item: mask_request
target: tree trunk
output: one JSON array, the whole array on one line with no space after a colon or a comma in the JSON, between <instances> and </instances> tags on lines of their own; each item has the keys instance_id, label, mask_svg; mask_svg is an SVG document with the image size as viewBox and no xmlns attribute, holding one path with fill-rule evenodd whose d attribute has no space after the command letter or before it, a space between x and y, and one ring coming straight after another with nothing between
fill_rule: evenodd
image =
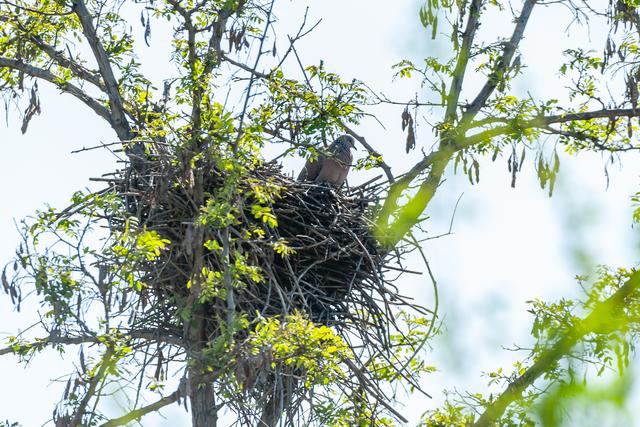
<instances>
[{"instance_id":1,"label":"tree trunk","mask_svg":"<svg viewBox=\"0 0 640 427\"><path fill-rule=\"evenodd\" d=\"M217 411L213 386L210 381L207 382L197 368L193 367L189 372L190 398L192 418L192 427L215 427L217 424Z\"/></svg>"},{"instance_id":2,"label":"tree trunk","mask_svg":"<svg viewBox=\"0 0 640 427\"><path fill-rule=\"evenodd\" d=\"M262 409L261 418L258 427L277 427L282 420L284 425L286 425L291 422L298 408L294 406L293 397L299 382L291 375L281 375L275 378L276 383L272 393L267 402Z\"/></svg>"},{"instance_id":3,"label":"tree trunk","mask_svg":"<svg viewBox=\"0 0 640 427\"><path fill-rule=\"evenodd\" d=\"M283 405L281 399L280 393L274 392L270 397L264 407L263 407L260 421L258 424L259 427L273 427L277 426L283 412Z\"/></svg>"}]
</instances>

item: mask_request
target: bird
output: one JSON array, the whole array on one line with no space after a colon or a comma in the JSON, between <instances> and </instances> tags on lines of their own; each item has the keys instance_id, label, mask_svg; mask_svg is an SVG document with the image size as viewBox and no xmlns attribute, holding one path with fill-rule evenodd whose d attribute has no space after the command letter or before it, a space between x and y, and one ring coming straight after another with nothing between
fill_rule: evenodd
<instances>
[{"instance_id":1,"label":"bird","mask_svg":"<svg viewBox=\"0 0 640 427\"><path fill-rule=\"evenodd\" d=\"M355 141L353 137L349 135L342 135L337 138L328 148L325 152L321 152L315 160L308 159L298 177L298 181L306 181L325 182L340 187L345 181L353 159L351 148L355 149Z\"/></svg>"}]
</instances>

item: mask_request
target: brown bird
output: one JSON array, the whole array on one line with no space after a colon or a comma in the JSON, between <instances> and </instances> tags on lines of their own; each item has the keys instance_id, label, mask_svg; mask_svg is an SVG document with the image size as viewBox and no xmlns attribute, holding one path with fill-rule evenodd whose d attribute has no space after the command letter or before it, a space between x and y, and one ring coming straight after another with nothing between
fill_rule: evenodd
<instances>
[{"instance_id":1,"label":"brown bird","mask_svg":"<svg viewBox=\"0 0 640 427\"><path fill-rule=\"evenodd\" d=\"M355 149L354 138L349 135L342 135L333 142L325 152L321 152L316 160L308 160L300 173L298 177L298 181L304 181L327 182L338 187L342 185L346 179L348 173L353 159L351 148Z\"/></svg>"}]
</instances>

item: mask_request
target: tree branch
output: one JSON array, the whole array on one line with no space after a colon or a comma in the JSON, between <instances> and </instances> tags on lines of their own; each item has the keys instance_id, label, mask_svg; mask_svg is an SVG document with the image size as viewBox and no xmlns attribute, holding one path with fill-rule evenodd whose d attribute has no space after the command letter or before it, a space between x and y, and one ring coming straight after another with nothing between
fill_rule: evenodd
<instances>
[{"instance_id":1,"label":"tree branch","mask_svg":"<svg viewBox=\"0 0 640 427\"><path fill-rule=\"evenodd\" d=\"M521 41L532 10L538 0L526 0L511 37L509 41L505 43L503 54L496 68L490 75L487 81L467 110L463 116L463 122L470 122L484 105L495 89L503 78L511 63L514 55Z\"/></svg>"},{"instance_id":2,"label":"tree branch","mask_svg":"<svg viewBox=\"0 0 640 427\"><path fill-rule=\"evenodd\" d=\"M99 382L104 379L107 369L111 363L111 360L114 354L114 351L112 347L108 347L100 362L100 367L97 373L90 378L89 388L80 403L70 424L72 427L79 426L82 422L82 418L89 402L95 393Z\"/></svg>"},{"instance_id":3,"label":"tree branch","mask_svg":"<svg viewBox=\"0 0 640 427\"><path fill-rule=\"evenodd\" d=\"M111 118L110 122L116 133L121 141L127 141L132 139L133 137L127 118L117 81L114 75L109 58L105 51L92 22L92 18L83 0L73 0L73 9L77 16L83 29L83 32L88 42L96 60L106 89L106 93L109 99ZM143 154L143 147L137 143L133 145L135 154Z\"/></svg>"},{"instance_id":4,"label":"tree branch","mask_svg":"<svg viewBox=\"0 0 640 427\"><path fill-rule=\"evenodd\" d=\"M79 63L69 58L65 57L63 53L59 51L53 46L44 41L39 35L32 33L32 30L26 28L19 19L21 14L11 14L11 18L6 20L14 25L17 30L22 33L22 36L29 40L48 56L56 63L61 66L70 70L77 77L94 85L104 92L106 92L105 88L98 74L87 69ZM39 14L44 12L28 9L24 9ZM20 10L22 6L12 5ZM69 14L74 12L69 11Z\"/></svg>"},{"instance_id":5,"label":"tree branch","mask_svg":"<svg viewBox=\"0 0 640 427\"><path fill-rule=\"evenodd\" d=\"M66 57L59 51L58 51L52 46L44 42L39 36L31 35L29 39L59 65L70 70L77 77L94 85L104 92L106 92L105 86L100 79L99 75L95 74L78 63Z\"/></svg>"},{"instance_id":6,"label":"tree branch","mask_svg":"<svg viewBox=\"0 0 640 427\"><path fill-rule=\"evenodd\" d=\"M416 163L409 172L402 176L394 183L390 187L381 211L376 221L377 238L389 249L399 242L402 238L418 220L420 216L433 196L438 186L445 168L456 149L450 145L444 145L423 158L420 162ZM420 187L418 193L402 208L393 224L389 224L389 218L398 210L398 202L404 191L408 188L412 181L428 168L432 168L427 177Z\"/></svg>"},{"instance_id":7,"label":"tree branch","mask_svg":"<svg viewBox=\"0 0 640 427\"><path fill-rule=\"evenodd\" d=\"M251 94L251 90L255 80L256 75L251 74L248 86L247 87L243 107L240 115L237 135L233 147L234 155L237 151L239 141L243 134L244 118L246 114ZM263 46L267 37L267 33L271 24L273 23L272 18L272 12L275 4L275 0L272 0L267 11L264 29L258 45L258 52L252 69L257 69L263 54Z\"/></svg>"},{"instance_id":8,"label":"tree branch","mask_svg":"<svg viewBox=\"0 0 640 427\"><path fill-rule=\"evenodd\" d=\"M390 248L397 244L418 220L435 193L440 182L446 166L454 153L470 145L472 139L456 136L456 131L462 135L467 125L485 104L511 63L514 54L522 38L532 10L538 0L526 0L510 40L505 45L505 49L497 67L473 102L463 115L461 122L457 129L442 135L441 143L438 149L425 157L412 168L410 172L390 186L383 208L376 222L378 235L385 247ZM454 72L454 78L449 92L445 120L450 122L454 118L475 32L477 28L482 0L474 0L471 5L469 18L463 37L463 41ZM427 178L422 182L416 195L411 198L408 203L398 210L398 200L414 179L429 167ZM397 213L395 221L389 225L389 217Z\"/></svg>"},{"instance_id":9,"label":"tree branch","mask_svg":"<svg viewBox=\"0 0 640 427\"><path fill-rule=\"evenodd\" d=\"M366 390L374 399L392 413L397 418L404 423L408 423L408 421L403 415L393 408L390 404L385 401L388 399L381 395L375 386L372 387L371 382L363 373L361 369L355 365L353 361L347 358L344 358L343 361L349 368L353 373L358 380L362 388Z\"/></svg>"},{"instance_id":10,"label":"tree branch","mask_svg":"<svg viewBox=\"0 0 640 427\"><path fill-rule=\"evenodd\" d=\"M531 128L547 129L552 124L591 120L601 118L630 117L640 117L640 111L631 109L613 109L545 116L541 116L530 120L491 119L495 122L504 122L509 124L492 128L468 137L452 138L449 144L443 145L414 165L411 170L396 181L390 187L382 209L376 221L378 236L386 247L391 247L399 242L402 238L418 220L420 216L434 195L441 180L445 168L454 153L489 140L498 136L505 135ZM418 176L429 168L429 172L426 178L421 184L416 195L398 211L398 202L403 193ZM397 212L397 218L389 225L389 218Z\"/></svg>"},{"instance_id":11,"label":"tree branch","mask_svg":"<svg viewBox=\"0 0 640 427\"><path fill-rule=\"evenodd\" d=\"M370 145L369 145L365 138L357 134L349 127L345 123L341 121L340 124L346 132L360 142L361 145L368 151L370 155L377 157L381 155ZM390 167L383 161L377 165L384 171L389 183L391 184L395 182L395 179L392 172Z\"/></svg>"},{"instance_id":12,"label":"tree branch","mask_svg":"<svg viewBox=\"0 0 640 427\"><path fill-rule=\"evenodd\" d=\"M540 116L529 120L514 120L495 118L490 121L497 122L509 123L503 126L498 126L465 138L461 143L465 148L491 139L497 136L509 134L526 129L535 128L544 128L553 124L564 123L578 121L585 121L604 118L631 117L640 117L640 110L626 109L604 109L585 112L561 114L561 115ZM474 122L478 124L486 123L486 121Z\"/></svg>"},{"instance_id":13,"label":"tree branch","mask_svg":"<svg viewBox=\"0 0 640 427\"><path fill-rule=\"evenodd\" d=\"M202 92L200 85L200 78L196 79L197 75L198 59L196 45L196 29L193 23L191 14L196 9L187 10L181 5L179 0L167 0L184 20L184 28L187 32L187 64L189 69L191 81L194 86L191 90L192 101L191 122L192 136L194 143L201 126L201 114Z\"/></svg>"},{"instance_id":14,"label":"tree branch","mask_svg":"<svg viewBox=\"0 0 640 427\"><path fill-rule=\"evenodd\" d=\"M618 320L613 317L622 307L626 299L640 287L640 271L635 271L625 284L608 299L597 304L588 316L577 322L573 328L567 331L562 338L537 357L536 362L521 375L508 385L504 392L495 399L473 425L473 427L489 427L495 425L509 405L522 397L523 392L562 358L568 355L573 347L588 334L611 330L611 326Z\"/></svg>"},{"instance_id":15,"label":"tree branch","mask_svg":"<svg viewBox=\"0 0 640 427\"><path fill-rule=\"evenodd\" d=\"M92 344L98 344L106 342L98 335L66 336L52 335L48 337L39 339L26 344L18 344L18 349L14 345L3 348L0 348L0 356L7 354L15 354L21 351L25 351L33 349L39 350L51 345L57 345L61 344L68 345L77 345L89 343ZM157 331L149 330L141 330L137 331L123 332L123 336L128 338L160 342L173 345L180 347L184 347L184 343L180 337L173 335L159 335Z\"/></svg>"},{"instance_id":16,"label":"tree branch","mask_svg":"<svg viewBox=\"0 0 640 427\"><path fill-rule=\"evenodd\" d=\"M63 91L72 95L79 99L89 107L97 114L107 120L113 126L111 114L108 109L95 99L90 96L78 87L69 82L65 82L51 72L47 70L26 64L19 60L2 57L0 57L0 68L4 67L20 71L32 77L41 79L49 82L55 85Z\"/></svg>"},{"instance_id":17,"label":"tree branch","mask_svg":"<svg viewBox=\"0 0 640 427\"><path fill-rule=\"evenodd\" d=\"M440 183L446 167L452 156L458 150L448 146L444 146L425 157L411 169L412 170L391 186L377 223L378 237L387 249L393 248L411 229L418 222L420 217L433 197ZM428 175L420 185L416 194L403 206L398 210L398 201L404 191L416 177L426 169L430 169ZM397 211L397 215L393 223L388 225L389 216Z\"/></svg>"},{"instance_id":18,"label":"tree branch","mask_svg":"<svg viewBox=\"0 0 640 427\"><path fill-rule=\"evenodd\" d=\"M227 62L241 69L254 75L259 78L267 81L270 77L269 75L258 71L253 69L249 66L243 63L236 61L228 56L223 51L220 56Z\"/></svg>"},{"instance_id":19,"label":"tree branch","mask_svg":"<svg viewBox=\"0 0 640 427\"><path fill-rule=\"evenodd\" d=\"M77 345L87 343L98 343L97 337L93 336L67 337L54 337L56 336L37 340L34 342L26 344L18 344L18 349L14 346L10 346L0 349L0 355L11 354L15 354L21 351L24 351L32 349L41 349L49 345L63 344L66 345Z\"/></svg>"},{"instance_id":20,"label":"tree branch","mask_svg":"<svg viewBox=\"0 0 640 427\"><path fill-rule=\"evenodd\" d=\"M476 32L479 26L479 21L481 10L484 0L473 0L470 9L466 27L462 37L462 44L458 56L455 68L453 74L453 78L447 98L447 107L445 115L445 121L450 122L454 119L456 112L464 78Z\"/></svg>"},{"instance_id":21,"label":"tree branch","mask_svg":"<svg viewBox=\"0 0 640 427\"><path fill-rule=\"evenodd\" d=\"M180 399L184 393L184 387L182 383L179 388L171 394L160 399L153 403L138 409L132 411L121 417L113 419L101 425L101 427L114 427L124 425L134 421L138 420L145 415L152 412L155 412L164 407L174 403Z\"/></svg>"}]
</instances>

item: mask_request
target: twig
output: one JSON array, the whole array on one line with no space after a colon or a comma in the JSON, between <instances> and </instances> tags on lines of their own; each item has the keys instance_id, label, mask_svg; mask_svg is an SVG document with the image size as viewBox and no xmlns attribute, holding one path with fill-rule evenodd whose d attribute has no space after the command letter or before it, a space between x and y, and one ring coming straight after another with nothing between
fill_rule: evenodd
<instances>
[{"instance_id":1,"label":"twig","mask_svg":"<svg viewBox=\"0 0 640 427\"><path fill-rule=\"evenodd\" d=\"M380 157L380 154L374 150L372 146L368 144L365 138L357 134L349 127L345 123L341 121L340 124L346 132L357 140L363 145L370 155L376 157L376 158ZM395 179L392 172L390 167L382 159L377 166L381 168L384 172L387 177L389 183L394 183Z\"/></svg>"}]
</instances>

